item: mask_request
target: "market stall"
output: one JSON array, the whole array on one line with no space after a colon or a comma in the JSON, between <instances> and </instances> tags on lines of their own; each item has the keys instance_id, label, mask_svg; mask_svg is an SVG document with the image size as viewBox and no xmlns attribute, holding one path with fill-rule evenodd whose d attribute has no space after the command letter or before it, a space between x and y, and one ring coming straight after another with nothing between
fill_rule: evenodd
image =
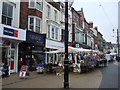
<instances>
[{"instance_id":1,"label":"market stall","mask_svg":"<svg viewBox=\"0 0 120 90\"><path fill-rule=\"evenodd\" d=\"M68 55L69 63L70 71L81 73L81 72L85 72L90 71L95 69L93 68L97 65L101 65L99 64L103 63L105 64L106 63L104 59L104 61L102 60L103 61L97 60L98 58L96 57L100 54L103 54L97 50L93 50L80 48L68 47L68 49L69 57ZM51 67L53 68L54 67L54 71L52 68L53 71L58 72L60 69L59 70L57 69L59 65L60 62L62 66L64 69L64 55L65 49L63 48L64 49L59 49L55 51L47 52L45 53L47 53L62 54L63 56L63 58L56 63L58 63L56 67L54 66L52 65ZM62 69L61 70L62 72Z\"/></svg>"}]
</instances>

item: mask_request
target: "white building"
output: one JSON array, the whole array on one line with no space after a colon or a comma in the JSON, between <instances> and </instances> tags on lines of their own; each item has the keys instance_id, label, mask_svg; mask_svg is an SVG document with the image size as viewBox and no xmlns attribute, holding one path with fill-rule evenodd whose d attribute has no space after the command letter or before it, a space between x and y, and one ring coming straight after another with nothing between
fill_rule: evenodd
<instances>
[{"instance_id":1,"label":"white building","mask_svg":"<svg viewBox=\"0 0 120 90\"><path fill-rule=\"evenodd\" d=\"M0 1L0 47L2 47L2 57L1 59L4 64L8 64L10 67L10 73L17 72L18 72L18 47L19 43L26 40L26 31L19 28L19 24L20 12L20 0L17 0L17 2L13 0L4 0L4 2L2 1Z\"/></svg>"},{"instance_id":2,"label":"white building","mask_svg":"<svg viewBox=\"0 0 120 90\"><path fill-rule=\"evenodd\" d=\"M60 10L59 3L51 2L50 3L44 0L43 3L43 10L44 12L42 14L43 17L41 18L43 19L42 28L43 28L42 33L46 34L47 35L46 44L46 50L49 51L56 50L62 48L64 48L64 44L65 43L61 42L61 31L60 16ZM59 56L54 54L47 54L46 61L46 63L50 63L52 61L58 61ZM58 6L58 8L56 7L52 4L51 3L57 4Z\"/></svg>"}]
</instances>

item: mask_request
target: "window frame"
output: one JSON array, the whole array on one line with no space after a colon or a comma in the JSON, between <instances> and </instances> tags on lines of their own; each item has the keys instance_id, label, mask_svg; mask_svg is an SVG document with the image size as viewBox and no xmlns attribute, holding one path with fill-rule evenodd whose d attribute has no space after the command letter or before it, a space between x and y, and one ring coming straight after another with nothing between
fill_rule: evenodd
<instances>
[{"instance_id":1,"label":"window frame","mask_svg":"<svg viewBox=\"0 0 120 90\"><path fill-rule=\"evenodd\" d=\"M51 6L47 5L46 16L48 18L50 18L50 7ZM48 15L48 13L49 13L49 14Z\"/></svg>"},{"instance_id":2,"label":"window frame","mask_svg":"<svg viewBox=\"0 0 120 90\"><path fill-rule=\"evenodd\" d=\"M57 26L55 29L55 39L58 40L59 36L58 38L59 34L59 28ZM57 37L57 38L56 39L56 37Z\"/></svg>"},{"instance_id":3,"label":"window frame","mask_svg":"<svg viewBox=\"0 0 120 90\"><path fill-rule=\"evenodd\" d=\"M51 25L48 24L47 33L47 38L51 38L51 27L50 29Z\"/></svg>"},{"instance_id":4,"label":"window frame","mask_svg":"<svg viewBox=\"0 0 120 90\"><path fill-rule=\"evenodd\" d=\"M37 19L40 20L40 32L39 33L41 33L42 30L42 19L36 16L28 16L28 30L33 31L33 32L36 32L36 26L37 24L36 24ZM30 18L33 18L33 30L30 29ZM37 32L38 33L38 32Z\"/></svg>"},{"instance_id":5,"label":"window frame","mask_svg":"<svg viewBox=\"0 0 120 90\"><path fill-rule=\"evenodd\" d=\"M54 10L54 21L57 22L57 14L58 14L57 10Z\"/></svg>"},{"instance_id":6,"label":"window frame","mask_svg":"<svg viewBox=\"0 0 120 90\"><path fill-rule=\"evenodd\" d=\"M34 0L32 1L34 1L34 6L32 7L31 8L30 3L32 0L31 0L29 0L29 4L28 8L35 9L42 12L43 10L43 2L41 0L41 8L39 8L41 9L37 8L37 0Z\"/></svg>"},{"instance_id":7,"label":"window frame","mask_svg":"<svg viewBox=\"0 0 120 90\"><path fill-rule=\"evenodd\" d=\"M1 23L7 25L12 26L13 25L14 17L14 11L15 5L10 2L4 2L3 1L2 6L1 19ZM6 11L7 15L4 15L3 12L3 3L7 4L7 12ZM9 10L9 6L12 6L12 14L11 12L12 16L10 16L8 15L9 11L8 10ZM8 19L12 19L11 20L10 24L8 24ZM5 23L3 23L3 18L4 16L6 20L5 19Z\"/></svg>"}]
</instances>

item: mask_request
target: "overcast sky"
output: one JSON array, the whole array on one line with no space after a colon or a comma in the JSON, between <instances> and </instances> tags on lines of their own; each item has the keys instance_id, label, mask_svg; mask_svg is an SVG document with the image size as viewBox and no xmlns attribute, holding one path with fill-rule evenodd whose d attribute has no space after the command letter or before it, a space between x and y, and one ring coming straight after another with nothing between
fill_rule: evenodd
<instances>
[{"instance_id":1,"label":"overcast sky","mask_svg":"<svg viewBox=\"0 0 120 90\"><path fill-rule=\"evenodd\" d=\"M77 10L81 10L79 9L83 8L84 14L85 17L88 22L91 21L93 21L95 27L96 26L97 26L99 30L103 35L104 39L109 42L111 41L112 43L116 43L116 31L118 27L118 1L120 0L74 0L73 6L71 7L73 7ZM115 33L113 33L113 29L115 29Z\"/></svg>"}]
</instances>

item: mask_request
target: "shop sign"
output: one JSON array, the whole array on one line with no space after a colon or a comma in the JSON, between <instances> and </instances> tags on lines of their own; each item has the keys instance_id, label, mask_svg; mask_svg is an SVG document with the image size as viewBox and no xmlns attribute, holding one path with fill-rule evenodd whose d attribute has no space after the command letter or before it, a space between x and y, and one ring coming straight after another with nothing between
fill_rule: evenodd
<instances>
[{"instance_id":1,"label":"shop sign","mask_svg":"<svg viewBox=\"0 0 120 90\"><path fill-rule=\"evenodd\" d=\"M27 31L27 37L26 41L32 43L33 43L40 46L45 46L46 35L45 34L41 34L29 31Z\"/></svg>"},{"instance_id":2,"label":"shop sign","mask_svg":"<svg viewBox=\"0 0 120 90\"><path fill-rule=\"evenodd\" d=\"M16 37L18 37L18 30L15 30L10 28L4 27L4 29L3 34L6 35Z\"/></svg>"},{"instance_id":3,"label":"shop sign","mask_svg":"<svg viewBox=\"0 0 120 90\"><path fill-rule=\"evenodd\" d=\"M32 53L43 53L43 51L36 50L32 50Z\"/></svg>"}]
</instances>

